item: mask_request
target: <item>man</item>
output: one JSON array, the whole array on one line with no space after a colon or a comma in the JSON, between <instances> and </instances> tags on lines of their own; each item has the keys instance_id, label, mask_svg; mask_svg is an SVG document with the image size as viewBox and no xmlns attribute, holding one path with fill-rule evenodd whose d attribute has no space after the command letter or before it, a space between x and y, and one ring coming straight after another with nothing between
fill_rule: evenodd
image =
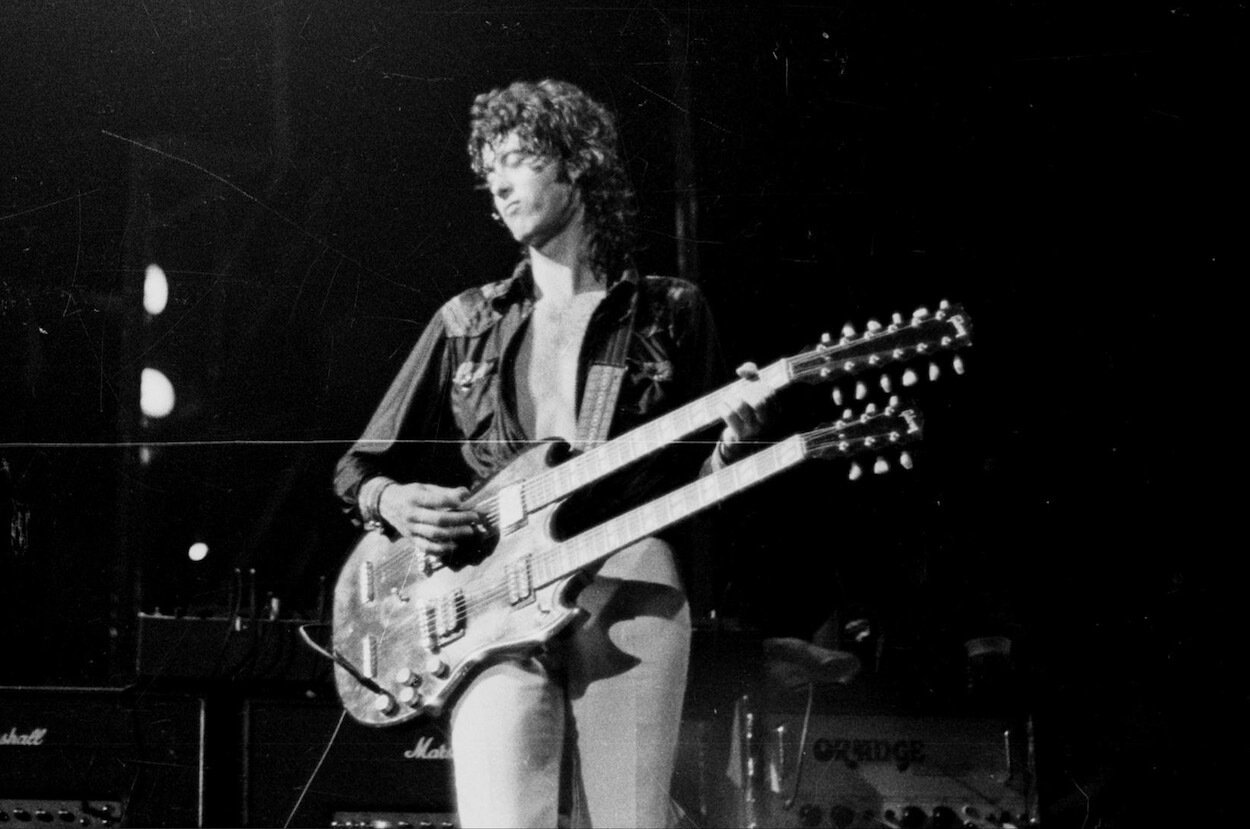
<instances>
[{"instance_id":1,"label":"man","mask_svg":"<svg viewBox=\"0 0 1250 829\"><path fill-rule=\"evenodd\" d=\"M359 440L337 465L336 490L360 523L384 522L429 555L450 556L478 535L481 517L462 506L472 487L491 477L535 440L554 437L574 442L588 368L621 326L627 326L626 368L609 434L622 432L722 385L718 344L707 306L695 286L681 280L638 276L630 264L632 195L618 154L614 121L605 109L572 84L550 81L515 84L477 97L471 109L470 157L489 191L497 216L525 252L511 278L464 292L436 313ZM599 566L577 600L590 618L539 654L488 665L463 689L451 713L451 737L460 823L469 826L555 826L560 815L596 826L662 826L670 821L669 792L690 645L690 617L673 550L666 541L652 537L616 553ZM729 460L758 429L767 396L760 383L737 405L726 406L721 438L713 453L676 451L582 498L575 519L582 527L630 503L636 503ZM435 463L433 453L450 442L461 451L452 468ZM739 374L755 377L749 364Z\"/></svg>"}]
</instances>

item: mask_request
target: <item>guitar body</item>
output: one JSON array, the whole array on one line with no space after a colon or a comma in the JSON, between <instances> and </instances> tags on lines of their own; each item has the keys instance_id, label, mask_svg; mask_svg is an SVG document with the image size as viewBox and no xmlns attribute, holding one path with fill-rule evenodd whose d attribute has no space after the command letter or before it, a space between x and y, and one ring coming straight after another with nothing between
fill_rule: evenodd
<instances>
[{"instance_id":1,"label":"guitar body","mask_svg":"<svg viewBox=\"0 0 1250 829\"><path fill-rule=\"evenodd\" d=\"M474 562L445 564L416 551L411 538L392 538L379 529L365 533L341 569L334 593L333 646L341 661L335 666L336 688L347 711L356 721L373 726L394 725L419 716L439 714L474 672L486 664L537 649L584 614L574 603L577 574L534 589L523 564L530 555L556 544L549 531L558 503L529 515L502 534L489 552ZM470 499L470 504L523 481L550 465L562 448L554 444L534 448L520 456Z\"/></svg>"}]
</instances>

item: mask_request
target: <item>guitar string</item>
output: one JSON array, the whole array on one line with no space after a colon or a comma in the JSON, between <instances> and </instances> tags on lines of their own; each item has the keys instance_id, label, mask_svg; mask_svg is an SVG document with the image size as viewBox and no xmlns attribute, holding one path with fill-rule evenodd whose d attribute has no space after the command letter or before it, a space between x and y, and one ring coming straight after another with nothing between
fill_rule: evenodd
<instances>
[{"instance_id":1,"label":"guitar string","mask_svg":"<svg viewBox=\"0 0 1250 829\"><path fill-rule=\"evenodd\" d=\"M668 427L661 425L664 421L680 424L684 416L692 423L706 423L716 411L718 400L746 381L740 380L675 410L659 420L643 425L624 435L521 482L522 499L528 511L544 506L604 476L614 466L610 463L605 470L600 462L608 456L598 453L604 446L640 444L646 451L626 452L625 458L615 466L623 466L666 444L659 439L645 440L645 432L665 432L668 428L685 435L698 430L699 426L692 425L684 429L679 425ZM799 373L810 371L812 367L838 359L840 352L869 342L879 351L892 341L913 333L920 327L938 325L949 327L954 323L934 318L872 337L868 336L827 348L817 348L767 366L761 373L776 372L783 373L787 361ZM497 523L499 516L497 494L484 500L482 505L490 518ZM380 569L392 575L390 560L382 561ZM561 477L572 478L570 482L561 487L557 480ZM695 418L696 413L703 414L702 418Z\"/></svg>"},{"instance_id":2,"label":"guitar string","mask_svg":"<svg viewBox=\"0 0 1250 829\"><path fill-rule=\"evenodd\" d=\"M674 506L693 497L698 506L685 508L688 515L739 491L747 485L737 480L743 474L740 467L730 475L723 470L709 477L720 482L717 486L704 483L705 479L693 482L656 501L650 502L570 539L532 556L533 569L555 566L556 571L567 574L587 563L570 568L568 560L579 561L589 555L591 561L621 549L609 540L620 530L641 522L646 527L650 519L648 514L661 512L660 503L666 503L665 515L672 516ZM442 594L422 606L427 610L441 606L462 606L466 618L506 597L509 591L506 583L497 582L480 591L461 593L461 601L453 601L455 592ZM782 455L787 448L783 442L746 460L767 471L755 473L760 480L792 464L778 464L771 454ZM421 625L424 620L415 605L411 613L395 624L406 629ZM645 532L653 532L683 518L665 518L655 526L648 526ZM712 490L705 504L701 488ZM539 589L562 577L540 582ZM630 532L635 536L644 531L637 527ZM801 450L797 458L805 457L805 452ZM797 435L802 442L808 435Z\"/></svg>"},{"instance_id":3,"label":"guitar string","mask_svg":"<svg viewBox=\"0 0 1250 829\"><path fill-rule=\"evenodd\" d=\"M534 555L531 560L531 565L543 566L565 555L565 547L574 548L583 537L590 544L590 537L607 534L607 528L614 523L625 523L630 519L642 518L642 512L657 509L659 503L676 499L676 492L673 498L666 498L625 514L620 521L614 521L576 537L565 544L561 544ZM486 590L468 594L461 592L459 601L454 601L455 596L445 595L438 597L438 607L447 607L448 598L453 600L452 607L459 606L455 611L457 615L463 614L466 622L469 616L481 608L493 604L500 598L508 594L507 584L500 584ZM551 482L559 476L568 477L570 470L556 467L521 483L522 493L528 491L538 499L549 497L546 493L552 490L559 494L560 488ZM379 567L381 577L392 575L395 564L403 563L407 566L401 583L407 585L412 574L412 567L417 559L410 548L384 555ZM695 412L708 412L717 400L745 381L738 381L674 412L670 422L679 422L682 414L689 414L692 418ZM790 363L803 371L810 365L830 362L831 351L836 351L836 347L813 352L790 359ZM409 627L411 623L421 623L420 617L413 619L390 620L383 629L383 640L396 629ZM497 525L499 514L498 496L491 496L483 503L488 519ZM593 470L600 457L592 451L573 460L581 460L580 466L590 466ZM897 332L892 332L884 338L873 340L874 346L880 347L884 339L895 339ZM771 371L778 367L784 370L785 360L766 367L765 371ZM663 434L666 427L657 426L653 420L651 431L657 431ZM647 425L635 430L635 437L647 431ZM693 494L693 490L685 487L677 492ZM550 500L558 500L557 495ZM676 429L680 426L667 427Z\"/></svg>"}]
</instances>

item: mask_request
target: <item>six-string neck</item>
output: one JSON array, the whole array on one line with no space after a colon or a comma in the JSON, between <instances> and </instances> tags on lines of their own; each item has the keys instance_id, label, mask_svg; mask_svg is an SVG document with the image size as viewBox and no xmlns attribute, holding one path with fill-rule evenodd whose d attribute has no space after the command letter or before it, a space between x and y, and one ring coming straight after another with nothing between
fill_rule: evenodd
<instances>
[{"instance_id":1,"label":"six-string neck","mask_svg":"<svg viewBox=\"0 0 1250 829\"><path fill-rule=\"evenodd\" d=\"M634 542L652 535L802 461L806 456L805 435L795 435L706 476L534 555L532 565L536 587L551 583L593 563Z\"/></svg>"}]
</instances>

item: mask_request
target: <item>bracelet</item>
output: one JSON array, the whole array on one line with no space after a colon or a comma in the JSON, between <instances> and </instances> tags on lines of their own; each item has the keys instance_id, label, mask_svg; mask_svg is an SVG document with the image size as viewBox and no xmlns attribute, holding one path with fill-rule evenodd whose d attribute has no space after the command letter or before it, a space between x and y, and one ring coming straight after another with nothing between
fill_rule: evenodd
<instances>
[{"instance_id":1,"label":"bracelet","mask_svg":"<svg viewBox=\"0 0 1250 829\"><path fill-rule=\"evenodd\" d=\"M380 503L382 495L386 488L396 483L393 479L382 476L378 476L367 481L362 487L362 493L365 497L360 500L360 510L366 529L380 529L383 525L380 510Z\"/></svg>"}]
</instances>

